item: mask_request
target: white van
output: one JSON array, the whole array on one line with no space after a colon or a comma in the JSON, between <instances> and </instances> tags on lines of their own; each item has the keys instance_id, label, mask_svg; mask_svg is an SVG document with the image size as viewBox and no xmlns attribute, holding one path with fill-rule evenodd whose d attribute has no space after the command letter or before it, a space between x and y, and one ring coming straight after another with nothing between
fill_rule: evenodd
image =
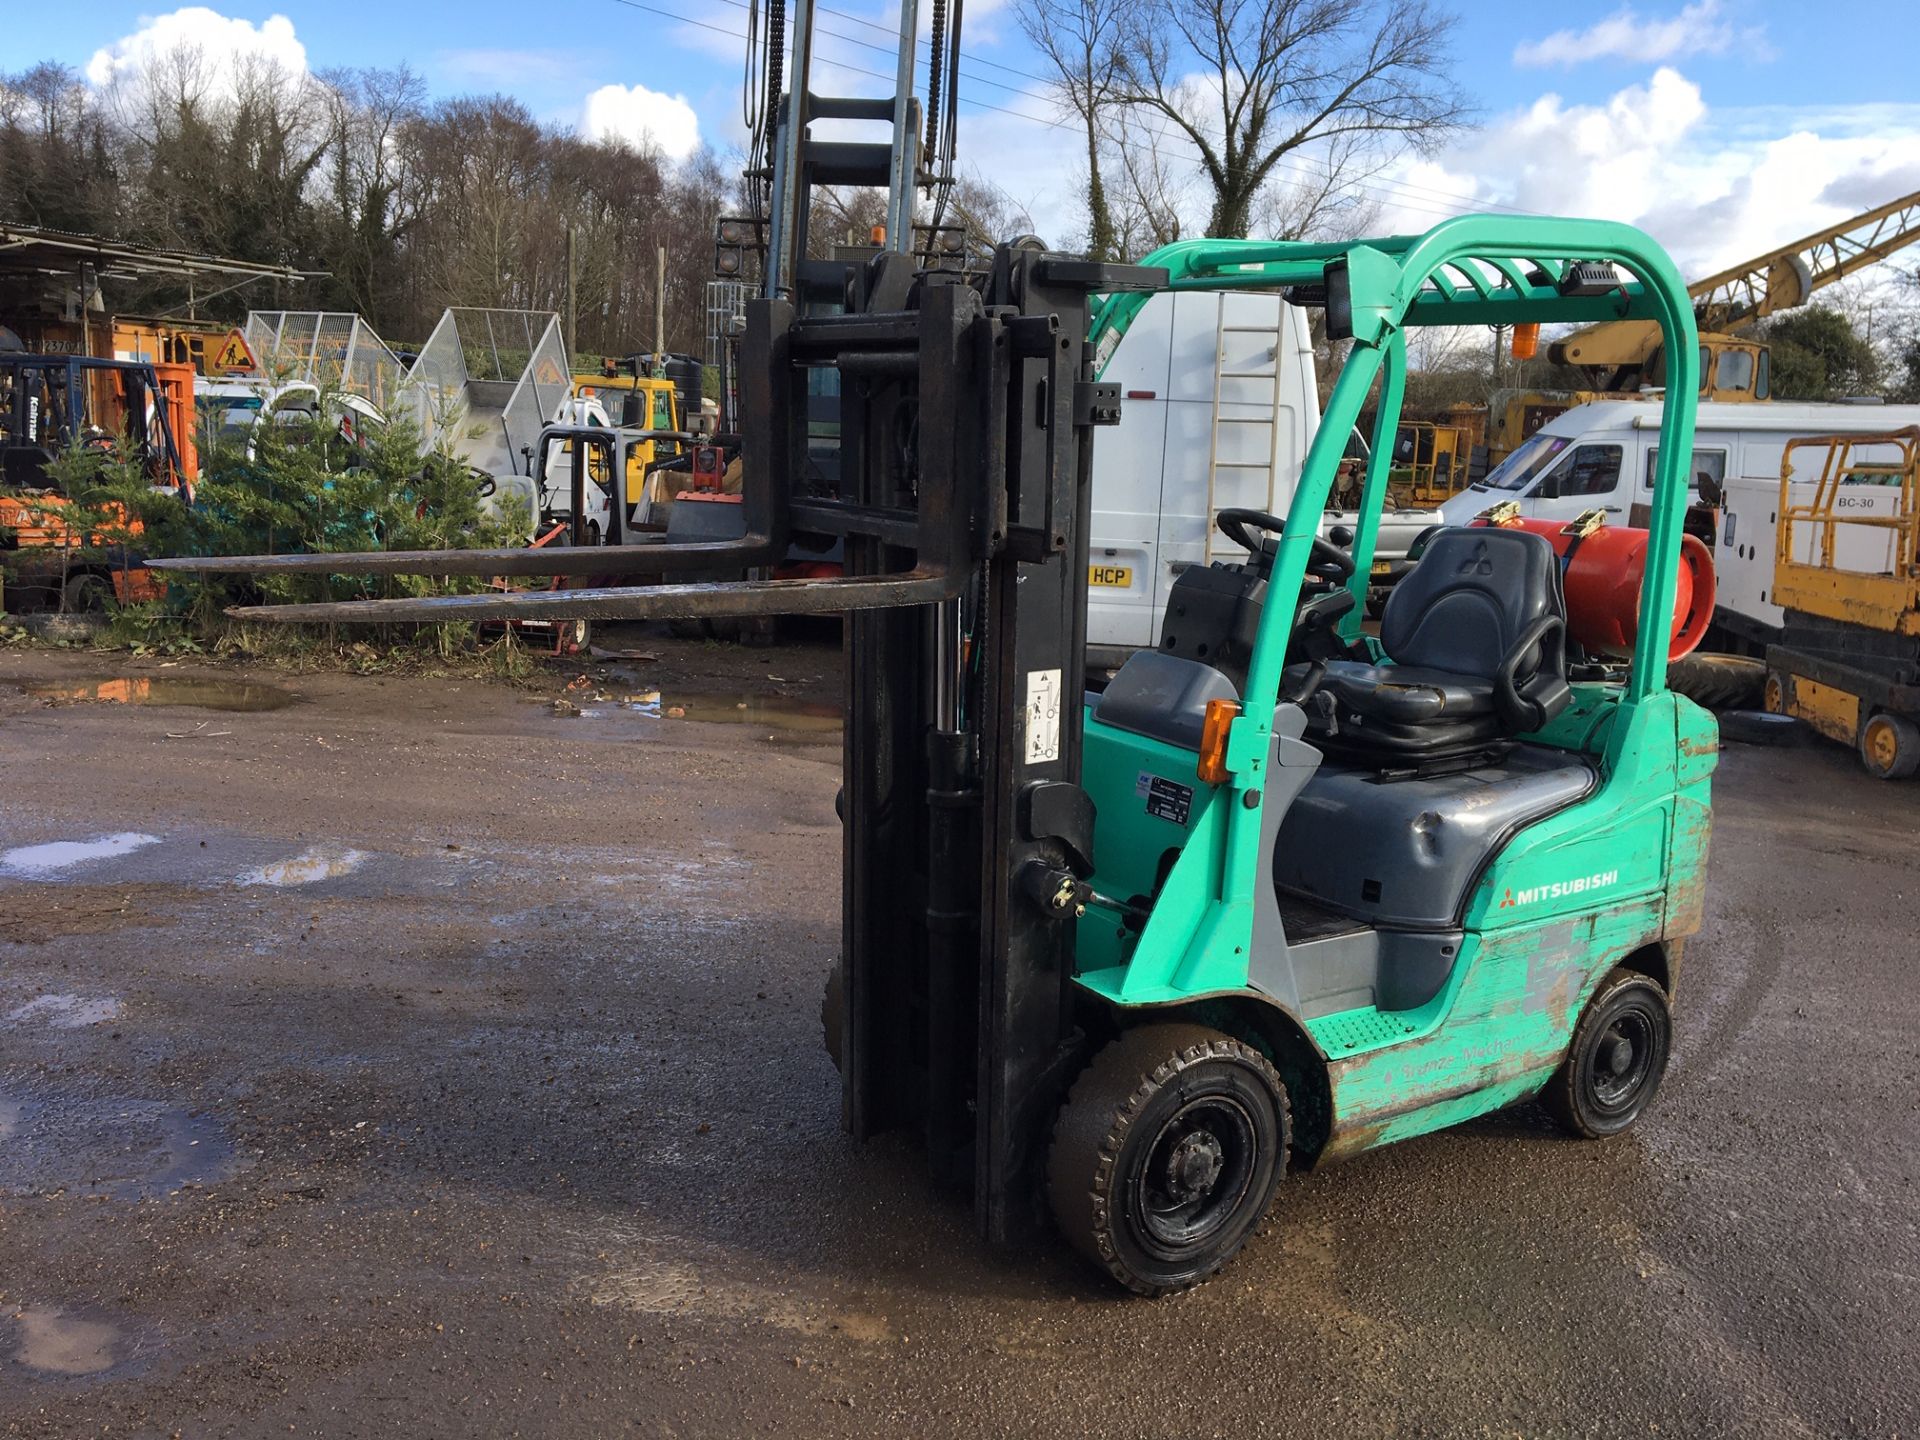
<instances>
[{"instance_id":1,"label":"white van","mask_svg":"<svg viewBox=\"0 0 1920 1440\"><path fill-rule=\"evenodd\" d=\"M1698 405L1692 460L1692 500L1699 501L1701 482L1724 498L1715 536L1716 618L1725 628L1762 644L1781 624L1780 610L1770 603L1781 464L1787 442L1795 437L1889 431L1920 423L1920 406L1789 403L1707 403ZM1632 524L1633 506L1650 501L1661 414L1659 396L1642 399L1598 401L1575 407L1552 418L1478 483L1440 506L1445 524L1466 524L1492 505L1513 499L1525 516L1568 520L1598 507L1616 524Z\"/></svg>"},{"instance_id":2,"label":"white van","mask_svg":"<svg viewBox=\"0 0 1920 1440\"><path fill-rule=\"evenodd\" d=\"M1135 317L1100 373L1103 380L1119 384L1123 399L1120 426L1096 432L1090 539L1088 642L1100 660L1115 659L1118 652L1158 644L1159 619L1175 577L1186 566L1244 554L1216 530L1213 518L1222 507L1248 507L1285 515L1319 418L1313 351L1305 312L1286 304L1277 292L1171 292L1154 295Z\"/></svg>"}]
</instances>

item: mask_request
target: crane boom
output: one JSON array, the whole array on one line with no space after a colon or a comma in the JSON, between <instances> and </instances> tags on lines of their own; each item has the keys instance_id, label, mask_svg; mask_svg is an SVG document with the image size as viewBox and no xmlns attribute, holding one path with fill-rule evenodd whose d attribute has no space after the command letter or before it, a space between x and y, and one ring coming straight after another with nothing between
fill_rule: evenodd
<instances>
[{"instance_id":1,"label":"crane boom","mask_svg":"<svg viewBox=\"0 0 1920 1440\"><path fill-rule=\"evenodd\" d=\"M1801 239L1770 254L1694 283L1689 290L1702 327L1727 332L1750 326L1773 312L1804 304L1813 292L1876 263L1920 239L1920 192L1915 192Z\"/></svg>"},{"instance_id":2,"label":"crane boom","mask_svg":"<svg viewBox=\"0 0 1920 1440\"><path fill-rule=\"evenodd\" d=\"M1891 256L1902 248L1920 241L1920 192L1914 192L1694 283L1689 289L1702 335L1736 333L1777 312L1805 304L1814 292ZM1614 371L1607 389L1632 388L1634 376L1659 346L1658 330L1640 321L1615 321L1582 329L1554 343L1548 352L1553 362Z\"/></svg>"}]
</instances>

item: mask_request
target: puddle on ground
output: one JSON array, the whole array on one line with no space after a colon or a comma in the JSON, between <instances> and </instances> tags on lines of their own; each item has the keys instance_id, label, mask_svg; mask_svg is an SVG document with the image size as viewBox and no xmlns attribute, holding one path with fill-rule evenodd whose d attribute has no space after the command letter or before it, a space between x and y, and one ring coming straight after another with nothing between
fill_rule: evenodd
<instances>
[{"instance_id":1,"label":"puddle on ground","mask_svg":"<svg viewBox=\"0 0 1920 1440\"><path fill-rule=\"evenodd\" d=\"M121 856L157 842L159 837L136 832L122 832L85 841L60 841L16 848L0 853L0 874L11 874L29 878L39 878L80 864Z\"/></svg>"},{"instance_id":2,"label":"puddle on ground","mask_svg":"<svg viewBox=\"0 0 1920 1440\"><path fill-rule=\"evenodd\" d=\"M42 1023L54 1029L78 1029L117 1019L122 1009L120 1001L111 997L86 997L70 994L44 994L18 1007L5 1015L5 1021L12 1024Z\"/></svg>"},{"instance_id":3,"label":"puddle on ground","mask_svg":"<svg viewBox=\"0 0 1920 1440\"><path fill-rule=\"evenodd\" d=\"M844 727L838 704L792 697L739 694L718 694L665 696L659 691L642 691L608 696L608 702L623 710L653 718L684 719L707 723L738 724L797 732L836 733Z\"/></svg>"},{"instance_id":4,"label":"puddle on ground","mask_svg":"<svg viewBox=\"0 0 1920 1440\"><path fill-rule=\"evenodd\" d=\"M354 849L314 849L289 859L268 864L247 872L239 878L242 885L264 885L276 887L301 887L351 874L367 859L365 852Z\"/></svg>"},{"instance_id":5,"label":"puddle on ground","mask_svg":"<svg viewBox=\"0 0 1920 1440\"><path fill-rule=\"evenodd\" d=\"M159 707L191 707L230 712L261 712L281 709L296 703L296 695L275 685L211 678L158 676L121 678L72 683L25 686L29 695L58 703L100 702Z\"/></svg>"},{"instance_id":6,"label":"puddle on ground","mask_svg":"<svg viewBox=\"0 0 1920 1440\"><path fill-rule=\"evenodd\" d=\"M56 1309L20 1307L7 1316L13 1327L13 1358L22 1366L48 1376L69 1377L94 1376L114 1368L130 1357L120 1328L101 1321L84 1319Z\"/></svg>"},{"instance_id":7,"label":"puddle on ground","mask_svg":"<svg viewBox=\"0 0 1920 1440\"><path fill-rule=\"evenodd\" d=\"M117 1099L102 1100L28 1094L0 1098L0 1196L22 1196L63 1192L125 1200L157 1199L186 1187L204 1186L227 1178L238 1166L235 1148L217 1121L189 1113L184 1107L160 1101Z\"/></svg>"}]
</instances>

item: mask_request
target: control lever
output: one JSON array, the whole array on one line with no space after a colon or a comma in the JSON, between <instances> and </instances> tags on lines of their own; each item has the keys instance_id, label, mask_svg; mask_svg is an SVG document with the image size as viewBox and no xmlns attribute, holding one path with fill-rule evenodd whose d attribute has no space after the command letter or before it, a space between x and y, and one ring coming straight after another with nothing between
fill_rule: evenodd
<instances>
[{"instance_id":1,"label":"control lever","mask_svg":"<svg viewBox=\"0 0 1920 1440\"><path fill-rule=\"evenodd\" d=\"M1119 900L1100 893L1065 868L1034 860L1026 863L1015 874L1022 891L1050 918L1058 920L1083 918L1090 903L1120 913L1124 921L1137 928L1144 925L1149 911L1137 903Z\"/></svg>"},{"instance_id":2,"label":"control lever","mask_svg":"<svg viewBox=\"0 0 1920 1440\"><path fill-rule=\"evenodd\" d=\"M1092 888L1064 867L1052 865L1040 860L1031 860L1020 866L1015 875L1016 882L1029 899L1049 918L1059 920L1080 918L1085 914L1087 905L1096 898Z\"/></svg>"},{"instance_id":3,"label":"control lever","mask_svg":"<svg viewBox=\"0 0 1920 1440\"><path fill-rule=\"evenodd\" d=\"M1338 633L1338 622L1355 608L1356 598L1350 590L1338 589L1316 597L1299 608L1289 643L1289 654L1304 659L1305 665L1296 685L1281 698L1303 707L1324 682L1327 661L1348 654L1348 646ZM1299 667L1289 666L1289 674Z\"/></svg>"}]
</instances>

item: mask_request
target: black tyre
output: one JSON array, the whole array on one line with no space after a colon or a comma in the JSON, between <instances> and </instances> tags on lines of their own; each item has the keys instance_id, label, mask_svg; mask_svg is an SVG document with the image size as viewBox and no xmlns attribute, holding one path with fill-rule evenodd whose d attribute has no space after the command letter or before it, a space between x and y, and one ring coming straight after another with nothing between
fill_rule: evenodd
<instances>
[{"instance_id":1,"label":"black tyre","mask_svg":"<svg viewBox=\"0 0 1920 1440\"><path fill-rule=\"evenodd\" d=\"M1802 722L1789 715L1767 711L1741 710L1725 710L1718 717L1721 740L1753 745L1772 746L1782 745L1798 739Z\"/></svg>"},{"instance_id":2,"label":"black tyre","mask_svg":"<svg viewBox=\"0 0 1920 1440\"><path fill-rule=\"evenodd\" d=\"M62 611L69 614L96 614L105 611L114 594L112 583L108 577L94 572L82 572L70 576L65 582L62 592Z\"/></svg>"},{"instance_id":3,"label":"black tyre","mask_svg":"<svg viewBox=\"0 0 1920 1440\"><path fill-rule=\"evenodd\" d=\"M1711 711L1753 708L1762 702L1767 673L1764 663L1756 658L1710 652L1696 652L1668 663L1668 688Z\"/></svg>"},{"instance_id":4,"label":"black tyre","mask_svg":"<svg viewBox=\"0 0 1920 1440\"><path fill-rule=\"evenodd\" d=\"M1654 980L1634 972L1616 968L1607 976L1579 1019L1566 1057L1541 1096L1559 1123L1576 1136L1594 1139L1616 1134L1630 1127L1657 1093L1671 1053L1672 1021L1666 994Z\"/></svg>"},{"instance_id":5,"label":"black tyre","mask_svg":"<svg viewBox=\"0 0 1920 1440\"><path fill-rule=\"evenodd\" d=\"M1286 1167L1291 1128L1286 1090L1271 1064L1254 1048L1222 1033L1195 1025L1164 1024L1129 1030L1099 1053L1077 1079L1057 1119L1048 1164L1049 1195L1055 1218L1068 1241L1132 1291L1152 1297L1199 1285L1232 1259L1262 1219Z\"/></svg>"}]
</instances>

